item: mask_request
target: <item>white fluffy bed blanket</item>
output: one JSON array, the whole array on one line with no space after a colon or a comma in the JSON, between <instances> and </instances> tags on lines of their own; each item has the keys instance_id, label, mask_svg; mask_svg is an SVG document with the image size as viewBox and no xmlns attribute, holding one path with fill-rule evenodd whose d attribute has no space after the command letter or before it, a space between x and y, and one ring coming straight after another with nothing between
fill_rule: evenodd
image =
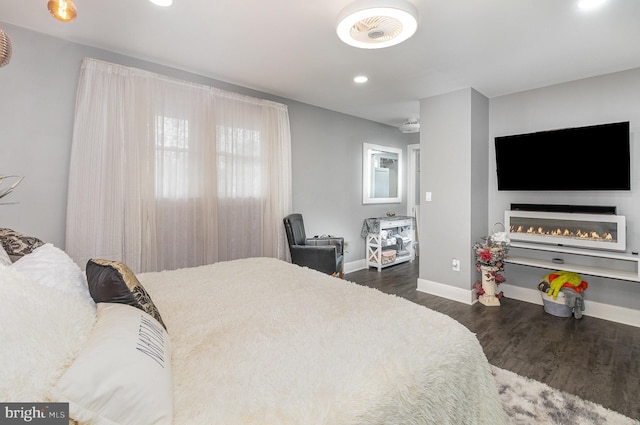
<instances>
[{"instance_id":1,"label":"white fluffy bed blanket","mask_svg":"<svg viewBox=\"0 0 640 425\"><path fill-rule=\"evenodd\" d=\"M140 274L139 279L148 290L167 325L174 349L173 363L175 425L295 424L299 425L430 424L500 424L506 421L489 365L475 336L453 319L403 299L274 259L254 258L180 270Z\"/></svg>"}]
</instances>

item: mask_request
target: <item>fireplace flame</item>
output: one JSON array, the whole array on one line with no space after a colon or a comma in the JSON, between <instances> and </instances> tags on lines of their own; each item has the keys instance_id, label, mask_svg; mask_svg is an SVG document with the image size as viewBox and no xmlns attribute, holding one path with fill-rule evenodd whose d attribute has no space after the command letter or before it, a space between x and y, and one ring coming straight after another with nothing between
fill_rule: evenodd
<instances>
[{"instance_id":1,"label":"fireplace flame","mask_svg":"<svg viewBox=\"0 0 640 425\"><path fill-rule=\"evenodd\" d=\"M511 210L513 211L505 211L505 226L511 240L565 246L585 247L599 249L625 250L625 217L607 213L599 214L546 211Z\"/></svg>"},{"instance_id":2,"label":"fireplace flame","mask_svg":"<svg viewBox=\"0 0 640 425\"><path fill-rule=\"evenodd\" d=\"M510 229L510 233L523 233L532 235L549 236L584 239L596 241L614 241L614 237L611 233L605 232L602 235L595 231L584 231L580 229L573 231L567 228L563 229L558 228L549 230L545 229L542 225L538 227L530 226L524 229L522 225L515 226L511 224Z\"/></svg>"}]
</instances>

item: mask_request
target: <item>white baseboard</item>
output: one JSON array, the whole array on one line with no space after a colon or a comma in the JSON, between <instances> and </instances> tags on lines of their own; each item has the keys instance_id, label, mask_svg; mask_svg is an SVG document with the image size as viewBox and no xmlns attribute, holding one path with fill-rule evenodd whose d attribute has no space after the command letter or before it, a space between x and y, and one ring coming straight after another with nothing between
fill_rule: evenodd
<instances>
[{"instance_id":1,"label":"white baseboard","mask_svg":"<svg viewBox=\"0 0 640 425\"><path fill-rule=\"evenodd\" d=\"M585 308L583 315L602 319L636 327L640 327L640 310L606 304L585 299ZM500 289L504 291L505 297L542 305L542 300L540 296L540 292L536 289L524 288L504 283L500 285Z\"/></svg>"},{"instance_id":2,"label":"white baseboard","mask_svg":"<svg viewBox=\"0 0 640 425\"><path fill-rule=\"evenodd\" d=\"M365 259L360 259L362 260L359 260L347 263L344 264L344 274L349 273L367 268L366 261Z\"/></svg>"},{"instance_id":3,"label":"white baseboard","mask_svg":"<svg viewBox=\"0 0 640 425\"><path fill-rule=\"evenodd\" d=\"M417 290L423 292L466 304L471 305L477 302L476 291L464 289L424 279L418 278L417 283Z\"/></svg>"},{"instance_id":4,"label":"white baseboard","mask_svg":"<svg viewBox=\"0 0 640 425\"><path fill-rule=\"evenodd\" d=\"M499 286L499 291L503 291L506 298L510 298L535 304L543 305L542 299L540 293L537 289L525 288L504 283Z\"/></svg>"},{"instance_id":5,"label":"white baseboard","mask_svg":"<svg viewBox=\"0 0 640 425\"><path fill-rule=\"evenodd\" d=\"M598 318L631 326L640 327L640 310L631 309L602 303L594 301L585 300L585 310L582 315ZM424 279L418 278L417 283L417 290L423 292L467 304L471 305L478 301L474 290L468 290ZM499 289L504 292L505 297L540 305L543 305L540 293L537 289L524 288L504 283L500 285Z\"/></svg>"}]
</instances>

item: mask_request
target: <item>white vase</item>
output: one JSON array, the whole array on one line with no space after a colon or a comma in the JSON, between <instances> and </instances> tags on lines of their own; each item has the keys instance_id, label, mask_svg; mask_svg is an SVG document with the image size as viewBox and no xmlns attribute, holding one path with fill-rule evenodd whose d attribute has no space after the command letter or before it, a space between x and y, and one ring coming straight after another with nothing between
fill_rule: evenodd
<instances>
[{"instance_id":1,"label":"white vase","mask_svg":"<svg viewBox=\"0 0 640 425\"><path fill-rule=\"evenodd\" d=\"M500 306L500 302L496 295L496 291L497 285L495 279L495 273L499 270L497 267L487 266L480 266L482 278L481 283L484 294L479 296L478 299L483 305L488 306Z\"/></svg>"}]
</instances>

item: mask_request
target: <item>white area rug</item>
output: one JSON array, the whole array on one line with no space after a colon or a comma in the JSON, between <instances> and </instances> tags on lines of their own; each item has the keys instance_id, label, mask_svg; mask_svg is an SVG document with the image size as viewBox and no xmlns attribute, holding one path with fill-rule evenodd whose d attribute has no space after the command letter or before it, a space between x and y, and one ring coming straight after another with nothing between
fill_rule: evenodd
<instances>
[{"instance_id":1,"label":"white area rug","mask_svg":"<svg viewBox=\"0 0 640 425\"><path fill-rule=\"evenodd\" d=\"M534 424L555 425L639 425L640 421L629 418L595 403L584 400L576 396L552 388L542 383L516 374L509 371L492 366L492 371L495 377L504 409L508 416L511 424L524 425Z\"/></svg>"}]
</instances>

